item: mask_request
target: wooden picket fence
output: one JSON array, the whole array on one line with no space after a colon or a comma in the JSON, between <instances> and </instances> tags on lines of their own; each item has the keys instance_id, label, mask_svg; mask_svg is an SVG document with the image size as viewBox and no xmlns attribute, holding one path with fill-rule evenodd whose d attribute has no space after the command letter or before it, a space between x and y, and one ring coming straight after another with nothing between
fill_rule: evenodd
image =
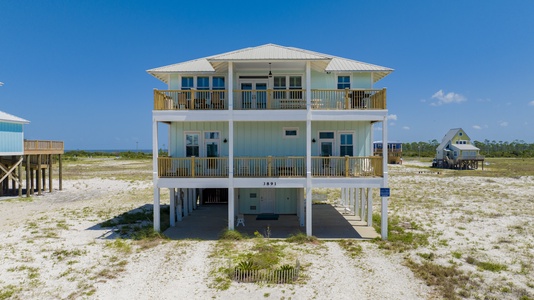
<instances>
[{"instance_id":1,"label":"wooden picket fence","mask_svg":"<svg viewBox=\"0 0 534 300\"><path fill-rule=\"evenodd\" d=\"M300 268L300 264L298 260L297 260L294 268L286 269L248 269L244 270L237 267L232 267L229 269L234 271L231 275L232 279L238 282L253 283L270 283L277 284L292 283L298 280L299 276Z\"/></svg>"}]
</instances>

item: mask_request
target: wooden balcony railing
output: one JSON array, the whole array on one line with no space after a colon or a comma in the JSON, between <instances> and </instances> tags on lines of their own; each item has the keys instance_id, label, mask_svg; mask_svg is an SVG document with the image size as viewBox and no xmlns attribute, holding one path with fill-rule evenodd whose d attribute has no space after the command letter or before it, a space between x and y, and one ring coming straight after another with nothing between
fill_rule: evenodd
<instances>
[{"instance_id":1,"label":"wooden balcony railing","mask_svg":"<svg viewBox=\"0 0 534 300\"><path fill-rule=\"evenodd\" d=\"M24 153L27 154L64 154L64 141L53 141L31 140L24 140Z\"/></svg>"},{"instance_id":2,"label":"wooden balcony railing","mask_svg":"<svg viewBox=\"0 0 534 300\"><path fill-rule=\"evenodd\" d=\"M311 110L381 110L386 109L386 89L377 90L373 89L363 89L325 90L312 89L311 94ZM228 97L226 90L154 90L154 110L228 110ZM266 90L234 90L233 97L233 110L270 110L289 109L306 110L306 90L300 89L292 89L278 90L268 89Z\"/></svg>"},{"instance_id":3,"label":"wooden balcony railing","mask_svg":"<svg viewBox=\"0 0 534 300\"><path fill-rule=\"evenodd\" d=\"M228 109L227 94L226 90L197 90L192 89L188 90L154 90L154 110L223 110Z\"/></svg>"},{"instance_id":4,"label":"wooden balcony railing","mask_svg":"<svg viewBox=\"0 0 534 300\"><path fill-rule=\"evenodd\" d=\"M312 109L329 110L377 110L386 109L386 89L377 90L367 89L346 89L344 90L312 90Z\"/></svg>"},{"instance_id":5,"label":"wooden balcony railing","mask_svg":"<svg viewBox=\"0 0 534 300\"><path fill-rule=\"evenodd\" d=\"M289 177L298 177L302 178L306 177L306 158L302 156L275 157L269 156L267 157L244 157L234 158L234 177L241 178L268 177L276 177L280 178ZM160 157L158 160L158 176L162 178L193 178L228 177L229 173L228 161L228 157L206 158L194 157L180 158ZM377 156L367 157L346 157L312 157L312 176L317 177L381 177L383 172L382 165L382 158Z\"/></svg>"}]
</instances>

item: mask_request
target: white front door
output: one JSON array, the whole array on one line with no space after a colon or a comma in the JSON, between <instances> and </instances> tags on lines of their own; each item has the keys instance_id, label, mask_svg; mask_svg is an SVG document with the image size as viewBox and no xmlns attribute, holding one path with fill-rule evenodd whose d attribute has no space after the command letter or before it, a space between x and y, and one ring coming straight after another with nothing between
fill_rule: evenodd
<instances>
[{"instance_id":1,"label":"white front door","mask_svg":"<svg viewBox=\"0 0 534 300\"><path fill-rule=\"evenodd\" d=\"M242 80L240 86L242 91L241 94L241 109L265 109L267 104L267 92L268 80L264 79L253 79L249 80Z\"/></svg>"},{"instance_id":2,"label":"white front door","mask_svg":"<svg viewBox=\"0 0 534 300\"><path fill-rule=\"evenodd\" d=\"M274 213L275 209L275 190L273 189L262 189L260 193L260 213Z\"/></svg>"}]
</instances>

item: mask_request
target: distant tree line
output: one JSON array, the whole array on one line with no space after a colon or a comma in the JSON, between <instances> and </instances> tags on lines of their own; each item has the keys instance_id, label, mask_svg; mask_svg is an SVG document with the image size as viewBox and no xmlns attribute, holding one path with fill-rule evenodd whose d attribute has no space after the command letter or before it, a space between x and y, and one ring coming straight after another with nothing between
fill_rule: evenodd
<instances>
[{"instance_id":1,"label":"distant tree line","mask_svg":"<svg viewBox=\"0 0 534 300\"><path fill-rule=\"evenodd\" d=\"M522 140L515 140L511 142L505 141L498 141L485 139L483 142L475 141L473 143L476 147L480 149L480 154L489 157L534 157L534 144L529 144ZM419 142L403 143L403 156L408 157L435 157L437 147L441 143L434 139L434 140L426 142Z\"/></svg>"},{"instance_id":2,"label":"distant tree line","mask_svg":"<svg viewBox=\"0 0 534 300\"><path fill-rule=\"evenodd\" d=\"M74 150L64 152L66 158L92 157L118 157L124 159L148 159L152 158L152 153L148 153L132 151L96 151Z\"/></svg>"}]
</instances>

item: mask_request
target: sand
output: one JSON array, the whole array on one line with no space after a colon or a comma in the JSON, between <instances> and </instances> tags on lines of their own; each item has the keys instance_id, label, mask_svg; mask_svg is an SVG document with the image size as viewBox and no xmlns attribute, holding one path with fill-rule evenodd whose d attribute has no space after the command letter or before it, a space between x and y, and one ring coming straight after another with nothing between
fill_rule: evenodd
<instances>
[{"instance_id":1,"label":"sand","mask_svg":"<svg viewBox=\"0 0 534 300\"><path fill-rule=\"evenodd\" d=\"M257 299L439 299L439 293L416 276L404 263L407 257L419 262L423 260L419 253L435 253L434 263L448 265L452 263L479 279L480 285L467 296L474 299L488 297L515 299L520 295L534 295L534 290L531 284L534 272L532 265L534 238L532 233L534 177L507 178L463 177L460 182L434 174L418 174L417 163L391 167L391 214L415 221L421 225L418 231L430 232L429 246L399 253L379 249L376 243L362 241L363 254L355 258L350 257L336 241L326 241L318 245L305 245L298 259L305 267L305 279L297 284L258 284L233 282L227 290L215 289L213 271L222 262L212 255L217 242L190 240L160 242L150 245L129 240L116 240L118 234L109 228L101 228L98 224L120 214L152 202L152 183L150 179L150 162L145 162L146 170L132 165L136 161L102 160L94 162L67 163L66 168L76 169L63 181L63 190L32 197L32 202L24 199L0 200L0 298L29 299L52 299L75 298L100 299ZM494 272L482 270L466 262L467 255L486 261L499 262L509 266L506 271ZM454 193L443 195L444 190L452 185ZM451 257L452 252L460 252L461 258ZM83 178L74 174L85 169ZM143 176L127 176L134 172L140 172Z\"/></svg>"}]
</instances>

